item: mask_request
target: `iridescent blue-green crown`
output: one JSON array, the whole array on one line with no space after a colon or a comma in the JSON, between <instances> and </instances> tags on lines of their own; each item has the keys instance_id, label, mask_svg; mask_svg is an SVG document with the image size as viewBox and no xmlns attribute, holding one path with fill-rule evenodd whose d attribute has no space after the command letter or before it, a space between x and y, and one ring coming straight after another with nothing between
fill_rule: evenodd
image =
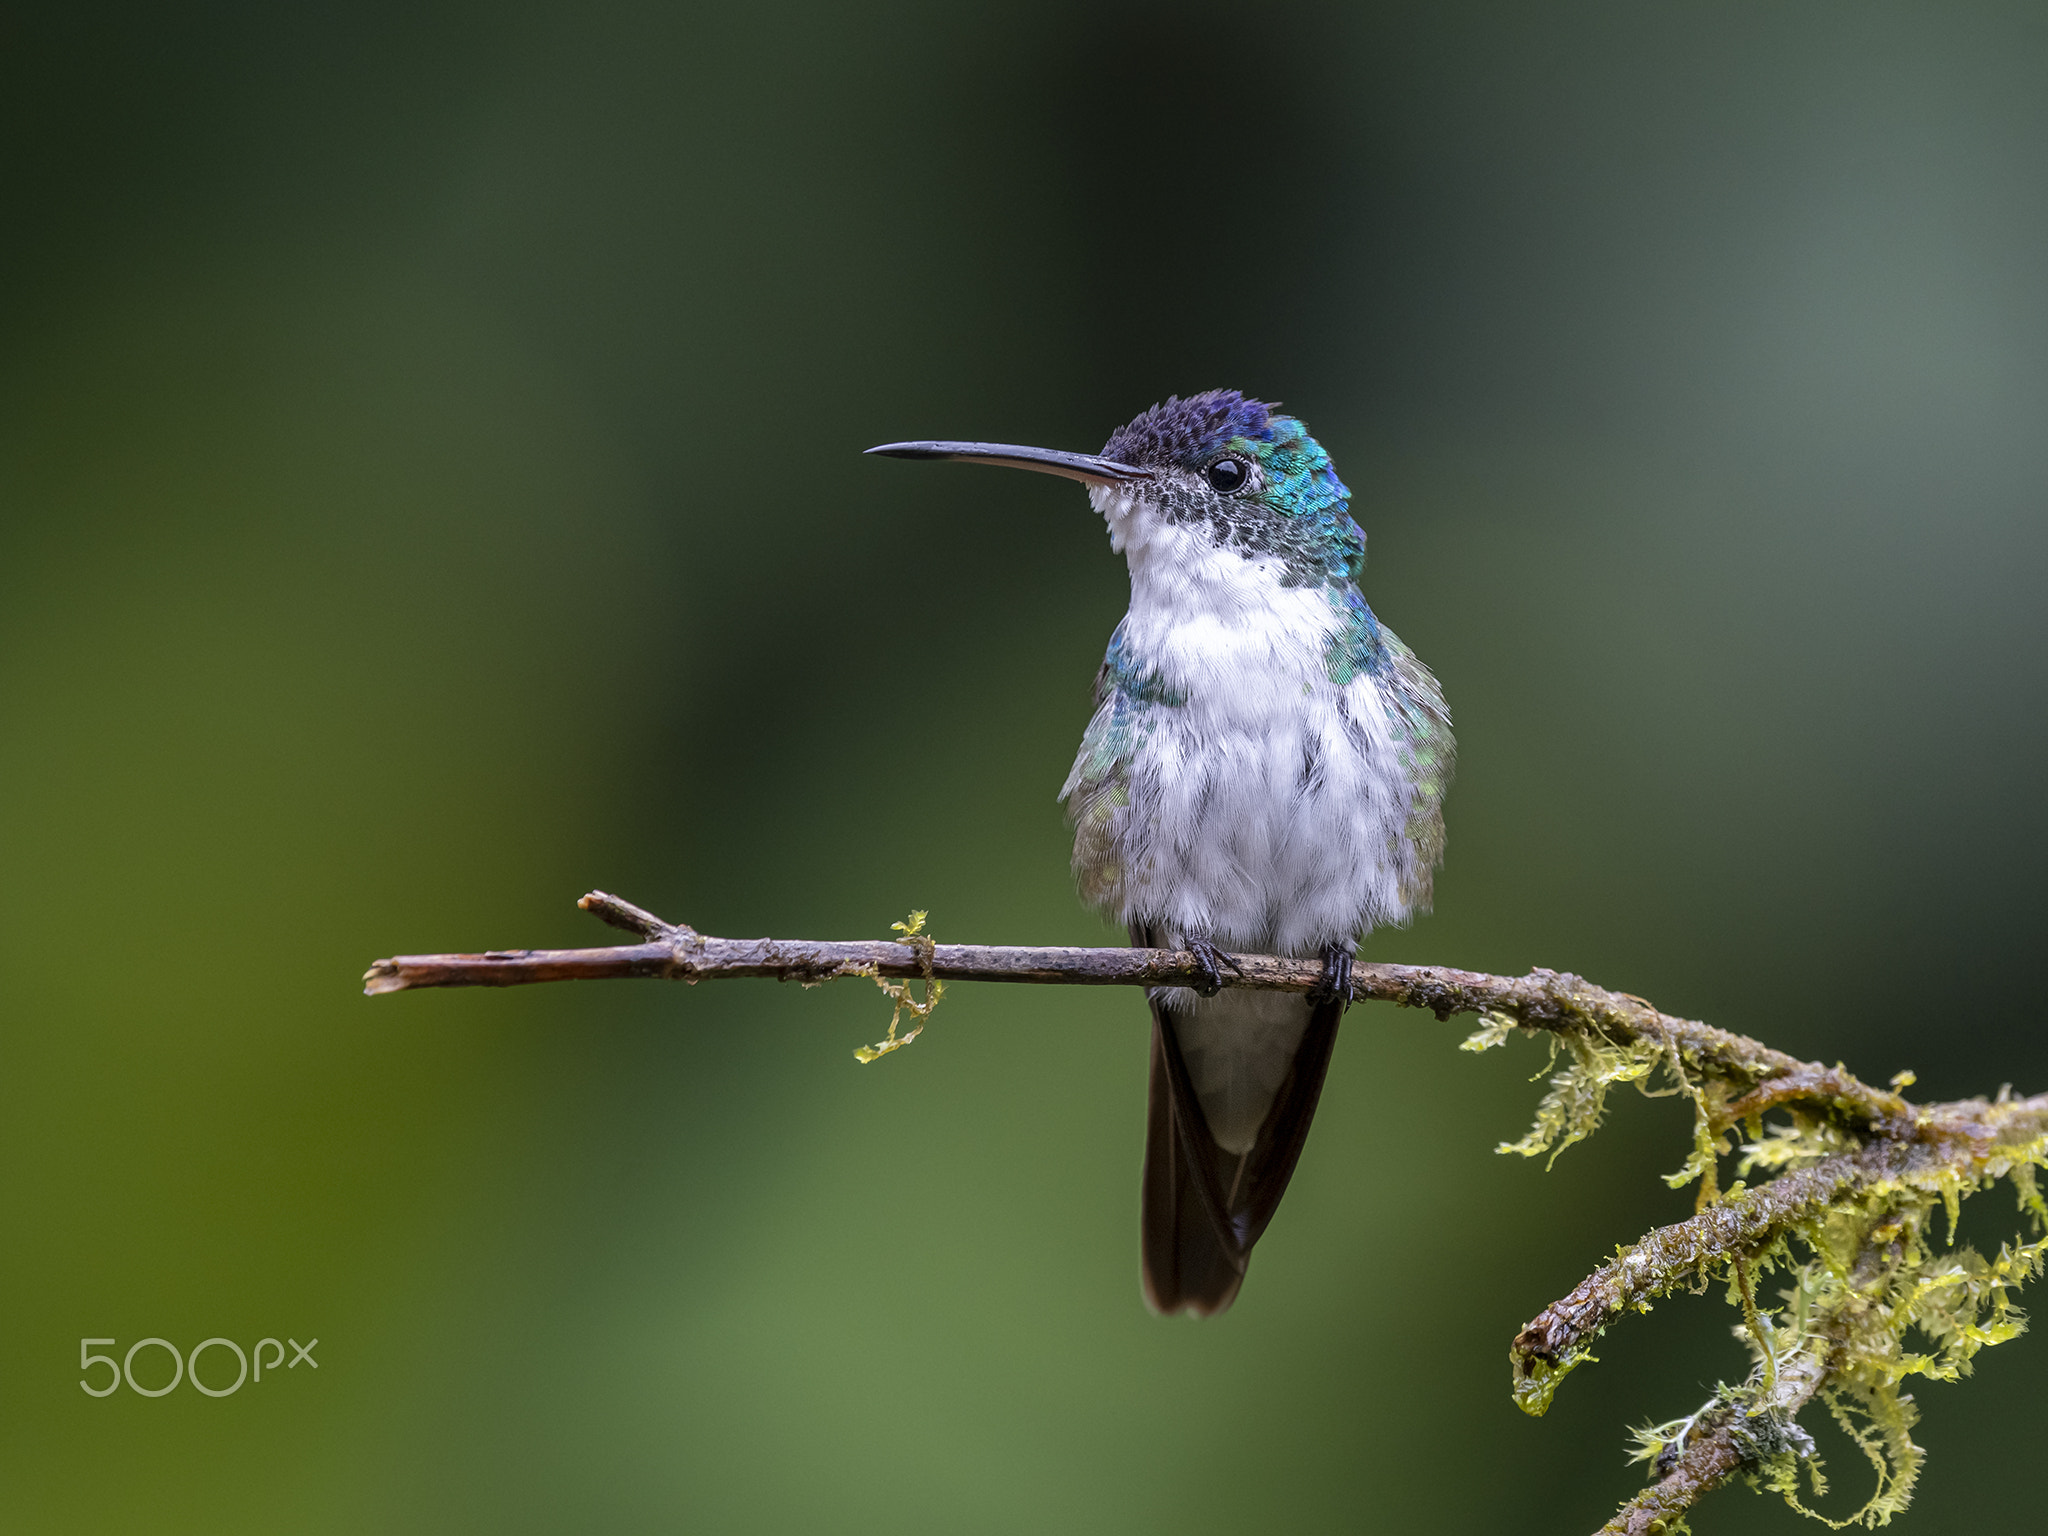
<instances>
[{"instance_id":1,"label":"iridescent blue-green crown","mask_svg":"<svg viewBox=\"0 0 2048 1536\"><path fill-rule=\"evenodd\" d=\"M1254 499L1203 498L1207 505L1184 510L1230 522L1237 543L1287 554L1299 578L1356 581L1363 568L1365 538L1349 514L1349 490L1336 474L1330 457L1299 420L1235 390L1217 389L1156 405L1113 434L1103 449L1104 458L1146 467L1200 471L1220 457L1235 455L1254 461L1260 470L1260 490Z\"/></svg>"},{"instance_id":2,"label":"iridescent blue-green crown","mask_svg":"<svg viewBox=\"0 0 2048 1536\"><path fill-rule=\"evenodd\" d=\"M1222 453L1238 452L1256 459L1266 473L1270 500L1281 509L1297 515L1314 513L1335 505L1348 505L1349 492L1334 470L1329 456L1297 418L1279 413L1274 405L1248 398L1236 390L1217 389L1157 404L1110 436L1103 457L1139 465L1197 469Z\"/></svg>"}]
</instances>

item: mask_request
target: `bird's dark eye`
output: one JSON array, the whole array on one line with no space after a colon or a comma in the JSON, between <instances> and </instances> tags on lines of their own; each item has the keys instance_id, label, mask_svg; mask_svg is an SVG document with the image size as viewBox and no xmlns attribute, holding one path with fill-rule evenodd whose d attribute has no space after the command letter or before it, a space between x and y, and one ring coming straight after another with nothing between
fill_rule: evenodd
<instances>
[{"instance_id":1,"label":"bird's dark eye","mask_svg":"<svg viewBox=\"0 0 2048 1536\"><path fill-rule=\"evenodd\" d=\"M1242 460L1232 457L1224 457L1209 465L1206 471L1206 477L1210 485L1218 492L1228 494L1240 489L1247 481L1249 474L1248 468Z\"/></svg>"}]
</instances>

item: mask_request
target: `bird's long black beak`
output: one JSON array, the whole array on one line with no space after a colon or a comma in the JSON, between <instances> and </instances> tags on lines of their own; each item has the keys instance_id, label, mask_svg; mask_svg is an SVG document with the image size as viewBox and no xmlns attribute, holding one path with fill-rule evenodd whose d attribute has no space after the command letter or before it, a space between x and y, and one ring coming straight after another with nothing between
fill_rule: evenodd
<instances>
[{"instance_id":1,"label":"bird's long black beak","mask_svg":"<svg viewBox=\"0 0 2048 1536\"><path fill-rule=\"evenodd\" d=\"M912 441L881 445L867 449L865 453L909 459L950 460L1010 467L1053 474L1096 485L1112 486L1151 478L1151 471L1094 455L1003 444L965 441Z\"/></svg>"}]
</instances>

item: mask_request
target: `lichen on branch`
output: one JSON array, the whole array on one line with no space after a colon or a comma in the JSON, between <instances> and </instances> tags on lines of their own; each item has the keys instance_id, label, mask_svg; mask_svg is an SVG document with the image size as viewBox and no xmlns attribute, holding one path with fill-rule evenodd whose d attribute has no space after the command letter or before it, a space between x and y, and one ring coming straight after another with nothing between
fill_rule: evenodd
<instances>
[{"instance_id":1,"label":"lichen on branch","mask_svg":"<svg viewBox=\"0 0 2048 1536\"><path fill-rule=\"evenodd\" d=\"M944 982L934 978L931 968L935 942L923 929L929 914L923 910L913 910L905 921L892 923L891 927L902 936L899 942L909 945L919 957L923 972L924 993L922 999L912 996L910 982L893 981L870 971L878 987L891 999L893 1006L886 1037L872 1045L857 1047L853 1053L861 1065L869 1064L917 1039L944 995ZM899 1036L897 1027L906 1011L917 1021L908 1032Z\"/></svg>"},{"instance_id":2,"label":"lichen on branch","mask_svg":"<svg viewBox=\"0 0 2048 1536\"><path fill-rule=\"evenodd\" d=\"M1537 1415L1609 1325L1679 1287L1723 1283L1753 1368L1685 1418L1637 1431L1637 1458L1651 1462L1658 1478L1602 1529L1618 1533L1678 1532L1697 1497L1739 1475L1832 1526L1884 1524L1906 1507L1925 1454L1910 1436L1918 1412L1903 1386L1914 1375L1950 1382L1967 1373L1979 1349L2014 1338L2025 1324L2011 1296L2043 1266L2048 1219L2034 1171L2048 1162L2048 1097L1912 1106L1895 1091L1873 1090L1841 1069L1783 1065L1753 1052L1712 1048L1642 1017L1620 1039L1595 1014L1548 1026L1555 1072L1529 1135L1498 1150L1526 1155L1560 1151L1598 1126L1608 1088L1628 1082L1643 1090L1658 1069L1694 1107L1693 1154L1668 1183L1702 1183L1695 1216L1644 1236L1531 1321L1510 1346L1515 1401ZM1821 1515L1805 1501L1827 1489L1812 1438L1797 1417L1816 1398L1872 1466L1876 1487L1861 1507L1842 1519ZM2015 1236L1992 1260L1954 1242L1961 1201L2004 1179L2012 1184L2034 1240ZM1465 1044L1473 1050L1500 1044L1510 1031L1496 1015ZM1717 1188L1719 1158L1737 1154L1736 1181L1723 1195ZM1767 1276L1779 1281L1775 1307L1762 1292Z\"/></svg>"}]
</instances>

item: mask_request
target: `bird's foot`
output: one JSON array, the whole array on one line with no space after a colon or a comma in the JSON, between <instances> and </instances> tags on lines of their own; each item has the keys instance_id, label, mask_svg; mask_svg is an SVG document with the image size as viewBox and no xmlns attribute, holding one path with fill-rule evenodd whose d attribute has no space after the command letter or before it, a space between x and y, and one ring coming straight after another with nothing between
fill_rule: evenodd
<instances>
[{"instance_id":1,"label":"bird's foot","mask_svg":"<svg viewBox=\"0 0 2048 1536\"><path fill-rule=\"evenodd\" d=\"M1203 974L1204 981L1192 988L1199 996L1212 997L1218 994L1224 987L1223 967L1227 966L1241 977L1245 974L1242 966L1207 939L1190 937L1185 945Z\"/></svg>"},{"instance_id":2,"label":"bird's foot","mask_svg":"<svg viewBox=\"0 0 2048 1536\"><path fill-rule=\"evenodd\" d=\"M1342 944L1328 944L1321 947L1322 974L1306 996L1313 1006L1336 1001L1348 1006L1355 998L1352 980L1353 952Z\"/></svg>"}]
</instances>

